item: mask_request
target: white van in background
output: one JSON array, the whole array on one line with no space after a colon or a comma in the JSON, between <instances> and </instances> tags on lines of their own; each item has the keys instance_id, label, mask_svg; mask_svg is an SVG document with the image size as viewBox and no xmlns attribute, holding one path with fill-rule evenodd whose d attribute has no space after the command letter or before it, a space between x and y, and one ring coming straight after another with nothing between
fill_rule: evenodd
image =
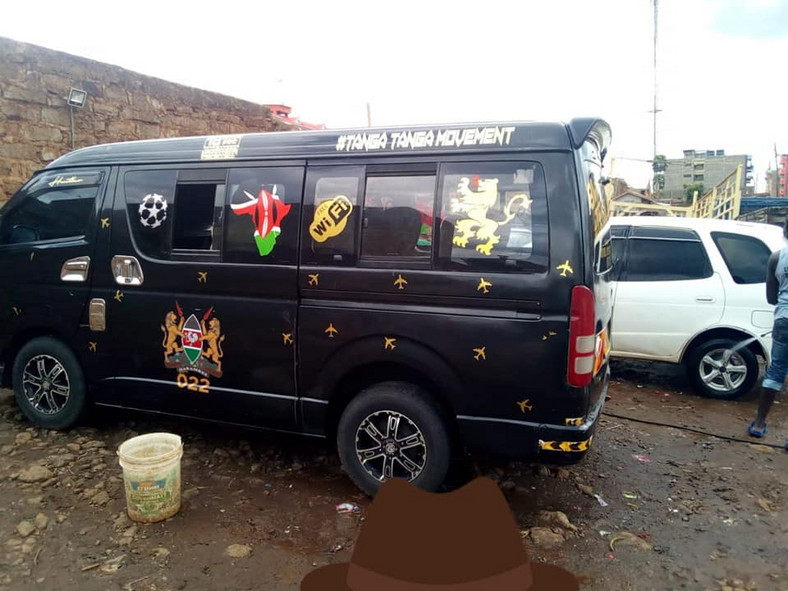
<instances>
[{"instance_id":1,"label":"white van in background","mask_svg":"<svg viewBox=\"0 0 788 591\"><path fill-rule=\"evenodd\" d=\"M754 386L759 374L757 355L769 362L773 307L767 303L765 285L767 261L771 253L786 246L781 227L770 225L711 219L641 216L611 218L608 223L612 239L614 309L611 328L612 356L684 364L693 387L702 395L728 400L743 395Z\"/></svg>"}]
</instances>

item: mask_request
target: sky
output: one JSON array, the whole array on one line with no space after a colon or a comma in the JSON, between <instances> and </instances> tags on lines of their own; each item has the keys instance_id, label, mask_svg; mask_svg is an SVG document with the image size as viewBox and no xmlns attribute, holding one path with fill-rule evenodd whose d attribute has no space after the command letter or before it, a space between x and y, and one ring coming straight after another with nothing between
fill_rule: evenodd
<instances>
[{"instance_id":1,"label":"sky","mask_svg":"<svg viewBox=\"0 0 788 591\"><path fill-rule=\"evenodd\" d=\"M6 3L0 23L0 35L127 68L140 73L260 103L286 103L300 119L334 128L366 126L368 103L373 125L525 120L566 120L581 116L601 116L611 124L613 136L607 175L625 178L632 187L644 188L650 179L653 148L654 54L654 0L519 0L400 0L396 2L288 0L284 2L224 0L220 3L137 0L133 3L40 1ZM752 154L759 189L765 189L764 173L769 165L774 166L774 149L788 154L788 0L658 0L657 99L657 153L679 159L684 149L724 149L727 154Z\"/></svg>"}]
</instances>

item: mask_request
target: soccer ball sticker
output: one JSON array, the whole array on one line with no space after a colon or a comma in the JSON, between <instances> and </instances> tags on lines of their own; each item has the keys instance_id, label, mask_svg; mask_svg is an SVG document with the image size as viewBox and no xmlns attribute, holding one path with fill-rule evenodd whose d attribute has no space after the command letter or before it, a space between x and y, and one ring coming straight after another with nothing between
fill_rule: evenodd
<instances>
[{"instance_id":1,"label":"soccer ball sticker","mask_svg":"<svg viewBox=\"0 0 788 591\"><path fill-rule=\"evenodd\" d=\"M153 193L144 196L139 206L139 211L140 221L144 228L154 229L159 227L166 220L168 204L165 198L161 195Z\"/></svg>"}]
</instances>

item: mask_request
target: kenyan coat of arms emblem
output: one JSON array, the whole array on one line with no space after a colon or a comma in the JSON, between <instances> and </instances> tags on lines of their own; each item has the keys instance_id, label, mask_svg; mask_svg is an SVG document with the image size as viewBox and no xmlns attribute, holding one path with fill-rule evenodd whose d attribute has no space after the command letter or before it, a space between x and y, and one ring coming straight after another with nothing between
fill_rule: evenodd
<instances>
[{"instance_id":1,"label":"kenyan coat of arms emblem","mask_svg":"<svg viewBox=\"0 0 788 591\"><path fill-rule=\"evenodd\" d=\"M222 344L225 338L221 331L221 321L213 315L213 306L198 320L194 313L185 318L180 305L176 302L176 311L170 311L166 314L164 324L160 326L164 336L162 343L164 350L164 363L166 368L176 368L180 373L193 372L205 376L222 377Z\"/></svg>"}]
</instances>

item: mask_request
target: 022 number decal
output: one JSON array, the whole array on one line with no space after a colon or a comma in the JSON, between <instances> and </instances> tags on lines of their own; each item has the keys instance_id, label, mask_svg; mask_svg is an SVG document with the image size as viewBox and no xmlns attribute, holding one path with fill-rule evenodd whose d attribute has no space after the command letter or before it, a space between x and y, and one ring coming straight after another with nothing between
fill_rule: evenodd
<instances>
[{"instance_id":1,"label":"022 number decal","mask_svg":"<svg viewBox=\"0 0 788 591\"><path fill-rule=\"evenodd\" d=\"M194 376L188 376L180 372L177 376L177 384L179 388L202 393L209 393L210 381L206 378L198 378Z\"/></svg>"}]
</instances>

